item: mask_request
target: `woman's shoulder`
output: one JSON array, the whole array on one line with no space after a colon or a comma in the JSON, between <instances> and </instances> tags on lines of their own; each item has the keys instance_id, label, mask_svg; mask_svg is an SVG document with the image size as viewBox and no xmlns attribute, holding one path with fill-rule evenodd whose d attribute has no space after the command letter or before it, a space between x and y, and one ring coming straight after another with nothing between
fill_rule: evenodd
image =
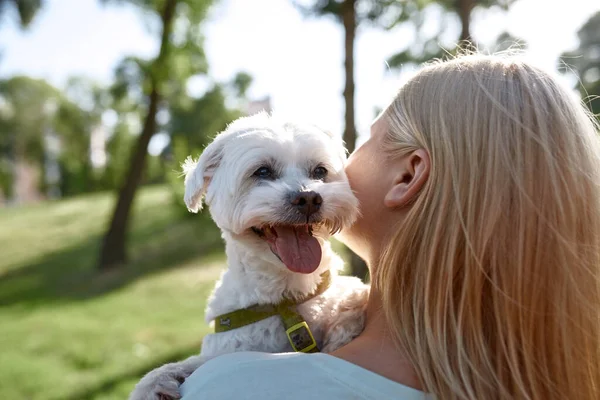
<instances>
[{"instance_id":1,"label":"woman's shoulder","mask_svg":"<svg viewBox=\"0 0 600 400\"><path fill-rule=\"evenodd\" d=\"M392 381L365 369L333 356L321 353L308 354L300 353L285 353L275 354L255 352L237 352L214 358L197 369L182 385L183 400L193 400L202 398L239 399L249 399L260 398L264 400L280 398L293 399L389 399L414 400L427 398L424 393Z\"/></svg>"}]
</instances>

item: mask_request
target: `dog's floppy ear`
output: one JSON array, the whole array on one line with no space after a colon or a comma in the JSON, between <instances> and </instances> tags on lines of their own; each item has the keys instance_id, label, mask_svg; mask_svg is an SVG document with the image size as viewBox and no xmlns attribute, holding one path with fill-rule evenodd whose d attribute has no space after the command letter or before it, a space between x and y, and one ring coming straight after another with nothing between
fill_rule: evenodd
<instances>
[{"instance_id":1,"label":"dog's floppy ear","mask_svg":"<svg viewBox=\"0 0 600 400\"><path fill-rule=\"evenodd\" d=\"M221 140L216 140L208 146L207 146L197 161L194 161L190 156L186 159L182 166L185 176L185 190L184 201L189 211L195 213L202 209L202 199L206 191L212 177L222 158L223 145Z\"/></svg>"}]
</instances>

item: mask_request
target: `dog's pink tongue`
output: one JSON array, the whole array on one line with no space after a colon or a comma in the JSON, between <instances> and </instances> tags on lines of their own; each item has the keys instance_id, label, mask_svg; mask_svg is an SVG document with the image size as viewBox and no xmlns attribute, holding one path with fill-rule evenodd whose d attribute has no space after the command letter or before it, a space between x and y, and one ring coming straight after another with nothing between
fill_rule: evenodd
<instances>
[{"instance_id":1,"label":"dog's pink tongue","mask_svg":"<svg viewBox=\"0 0 600 400\"><path fill-rule=\"evenodd\" d=\"M279 257L290 271L307 274L314 272L320 264L322 253L320 245L317 239L308 233L308 226L300 227L277 226L277 236L274 245L276 251Z\"/></svg>"}]
</instances>

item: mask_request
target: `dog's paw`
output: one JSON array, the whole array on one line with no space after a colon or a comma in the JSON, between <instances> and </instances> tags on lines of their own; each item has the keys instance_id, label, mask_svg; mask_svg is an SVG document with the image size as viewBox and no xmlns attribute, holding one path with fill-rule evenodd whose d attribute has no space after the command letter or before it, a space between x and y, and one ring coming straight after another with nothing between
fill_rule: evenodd
<instances>
[{"instance_id":1,"label":"dog's paw","mask_svg":"<svg viewBox=\"0 0 600 400\"><path fill-rule=\"evenodd\" d=\"M130 395L129 400L177 400L181 398L179 388L185 379L189 374L185 371L177 364L168 364L152 371L142 378Z\"/></svg>"}]
</instances>

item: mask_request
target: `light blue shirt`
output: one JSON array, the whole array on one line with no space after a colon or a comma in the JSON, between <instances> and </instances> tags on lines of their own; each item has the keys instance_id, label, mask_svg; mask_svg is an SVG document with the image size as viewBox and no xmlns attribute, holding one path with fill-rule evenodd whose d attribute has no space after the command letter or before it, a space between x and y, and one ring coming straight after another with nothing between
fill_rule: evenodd
<instances>
[{"instance_id":1,"label":"light blue shirt","mask_svg":"<svg viewBox=\"0 0 600 400\"><path fill-rule=\"evenodd\" d=\"M207 362L196 370L181 386L182 400L219 399L302 400L321 399L334 400L339 399L418 400L433 399L423 392L400 384L353 364L333 356L322 353L307 354L301 353L290 353L274 354L255 352L237 352L217 357Z\"/></svg>"}]
</instances>

